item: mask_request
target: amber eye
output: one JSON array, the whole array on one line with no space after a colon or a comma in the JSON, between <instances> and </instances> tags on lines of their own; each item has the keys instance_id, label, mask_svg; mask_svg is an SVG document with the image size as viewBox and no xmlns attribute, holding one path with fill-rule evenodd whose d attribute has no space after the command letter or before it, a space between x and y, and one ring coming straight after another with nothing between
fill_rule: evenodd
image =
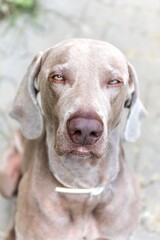
<instances>
[{"instance_id":1,"label":"amber eye","mask_svg":"<svg viewBox=\"0 0 160 240\"><path fill-rule=\"evenodd\" d=\"M49 77L49 81L52 82L63 83L64 81L64 79L61 75L57 74L56 75L52 75Z\"/></svg>"},{"instance_id":2,"label":"amber eye","mask_svg":"<svg viewBox=\"0 0 160 240\"><path fill-rule=\"evenodd\" d=\"M117 79L113 79L111 80L110 80L108 84L110 86L114 86L112 87L116 86L120 86L123 85L123 82Z\"/></svg>"}]
</instances>

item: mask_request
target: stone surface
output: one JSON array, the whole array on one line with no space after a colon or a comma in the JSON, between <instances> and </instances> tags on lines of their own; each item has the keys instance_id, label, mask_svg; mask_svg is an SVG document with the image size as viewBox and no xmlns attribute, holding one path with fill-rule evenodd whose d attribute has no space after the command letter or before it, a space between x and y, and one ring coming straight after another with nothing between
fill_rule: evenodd
<instances>
[{"instance_id":1,"label":"stone surface","mask_svg":"<svg viewBox=\"0 0 160 240\"><path fill-rule=\"evenodd\" d=\"M143 123L141 138L134 144L125 143L126 156L131 167L136 173L140 183L142 191L142 209L139 227L135 235L135 240L156 240L160 239L160 166L159 146L160 142L160 103L159 99L160 89L160 30L159 26L160 18L160 0L155 0L151 1L127 0L86 0L78 1L66 0L62 1L56 0L39 1L39 6L35 15L24 14L14 19L9 19L0 22L0 92L1 96L0 107L0 157L3 152L17 125L17 124L7 116L17 87L26 71L28 65L36 53L47 48L64 39L75 37L82 37L99 39L108 41L122 50L136 69L140 83L140 91L142 100L148 112L148 116ZM10 218L11 206L11 202L0 197L0 239L2 239Z\"/></svg>"}]
</instances>

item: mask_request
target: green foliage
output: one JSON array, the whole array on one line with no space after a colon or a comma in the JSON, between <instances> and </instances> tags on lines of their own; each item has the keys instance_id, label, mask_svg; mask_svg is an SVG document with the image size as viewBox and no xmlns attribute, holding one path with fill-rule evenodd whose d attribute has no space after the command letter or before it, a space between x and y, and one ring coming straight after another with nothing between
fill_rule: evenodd
<instances>
[{"instance_id":1,"label":"green foliage","mask_svg":"<svg viewBox=\"0 0 160 240\"><path fill-rule=\"evenodd\" d=\"M14 5L20 7L21 8L28 9L32 9L34 7L35 3L35 1L33 0L10 0L8 1L14 4Z\"/></svg>"},{"instance_id":2,"label":"green foliage","mask_svg":"<svg viewBox=\"0 0 160 240\"><path fill-rule=\"evenodd\" d=\"M16 13L21 13L25 11L31 12L35 10L36 4L36 0L0 0L0 19L7 17L8 17L18 14Z\"/></svg>"}]
</instances>

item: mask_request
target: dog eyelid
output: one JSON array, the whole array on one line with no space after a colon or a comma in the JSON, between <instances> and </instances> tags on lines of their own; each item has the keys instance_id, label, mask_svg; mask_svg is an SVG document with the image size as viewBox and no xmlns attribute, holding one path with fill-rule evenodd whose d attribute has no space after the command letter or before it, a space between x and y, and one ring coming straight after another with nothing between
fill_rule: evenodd
<instances>
[{"instance_id":1,"label":"dog eyelid","mask_svg":"<svg viewBox=\"0 0 160 240\"><path fill-rule=\"evenodd\" d=\"M116 79L113 79L108 82L108 86L111 87L113 87L116 86L114 87L118 86L122 86L123 85L123 81L115 78Z\"/></svg>"},{"instance_id":2,"label":"dog eyelid","mask_svg":"<svg viewBox=\"0 0 160 240\"><path fill-rule=\"evenodd\" d=\"M64 77L62 75L58 74L53 74L49 76L49 81L51 82L55 82L60 83L64 82Z\"/></svg>"},{"instance_id":3,"label":"dog eyelid","mask_svg":"<svg viewBox=\"0 0 160 240\"><path fill-rule=\"evenodd\" d=\"M60 75L56 74L58 75L54 75L53 78L56 80L61 81L65 79Z\"/></svg>"}]
</instances>

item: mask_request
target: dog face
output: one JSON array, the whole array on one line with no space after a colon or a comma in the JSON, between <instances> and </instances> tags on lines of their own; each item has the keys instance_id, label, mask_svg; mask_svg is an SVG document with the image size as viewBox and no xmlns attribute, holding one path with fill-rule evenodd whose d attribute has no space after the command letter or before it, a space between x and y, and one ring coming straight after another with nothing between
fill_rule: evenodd
<instances>
[{"instance_id":1,"label":"dog face","mask_svg":"<svg viewBox=\"0 0 160 240\"><path fill-rule=\"evenodd\" d=\"M43 111L47 128L52 141L58 155L62 155L71 153L80 156L95 155L100 158L105 150L109 136L117 126L119 124L128 92L129 84L129 77L127 61L123 55L116 49L109 44L93 41L74 41L65 43L47 51L42 57L41 68L37 80L37 89L41 94L42 111ZM87 124L93 125L88 131L92 131L93 137L82 136ZM101 135L96 138L96 134ZM85 141L84 138L91 139Z\"/></svg>"},{"instance_id":2,"label":"dog face","mask_svg":"<svg viewBox=\"0 0 160 240\"><path fill-rule=\"evenodd\" d=\"M73 39L61 43L43 53L39 53L32 62L24 79L21 84L20 89L13 106L12 116L20 122L23 133L28 138L34 139L41 135L42 130L44 126L47 134L47 142L49 151L50 165L52 172L61 172L63 176L68 174L63 172L65 167L70 169L74 166L74 170L79 171L81 163L82 165L83 176L85 173L83 160L89 160L85 162L86 172L88 168L87 165L90 160L90 165L99 164L97 159L109 158L113 158L112 163L116 169L115 162L118 162L118 151L114 150L118 148L119 136L118 129L121 121L121 117L126 103L129 109L129 115L126 130L126 138L135 139L139 134L139 117L143 115L144 111L143 107L138 97L138 89L136 75L134 70L120 51L108 43L94 40L80 39ZM37 93L40 93L41 108L37 100ZM55 161L55 154L60 157L58 161ZM81 171L78 175L82 175Z\"/></svg>"}]
</instances>

